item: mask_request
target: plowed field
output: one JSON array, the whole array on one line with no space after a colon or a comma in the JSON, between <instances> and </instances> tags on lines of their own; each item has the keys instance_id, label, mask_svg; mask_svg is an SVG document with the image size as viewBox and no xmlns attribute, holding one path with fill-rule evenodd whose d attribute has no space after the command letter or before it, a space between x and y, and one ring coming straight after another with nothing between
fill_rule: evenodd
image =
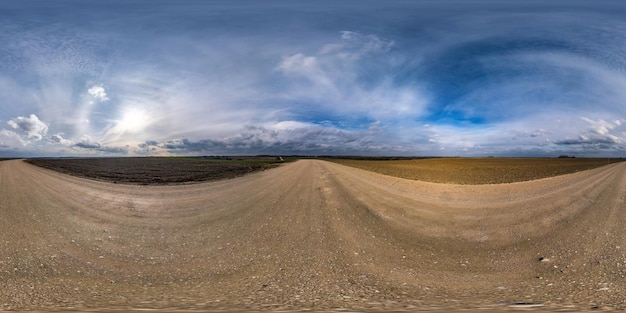
<instances>
[{"instance_id":1,"label":"plowed field","mask_svg":"<svg viewBox=\"0 0 626 313\"><path fill-rule=\"evenodd\" d=\"M567 174L595 168L609 164L624 161L624 159L562 158L433 158L431 159L401 160L365 160L343 159L330 159L334 162L383 174L397 177L431 182L459 184L487 184L508 183L533 180Z\"/></svg>"},{"instance_id":2,"label":"plowed field","mask_svg":"<svg viewBox=\"0 0 626 313\"><path fill-rule=\"evenodd\" d=\"M236 177L271 168L277 165L279 161L274 158L253 157L238 159L175 158L156 157L152 158L98 158L76 159L31 159L26 162L70 175L118 183L153 185L168 184L190 183L223 179Z\"/></svg>"}]
</instances>

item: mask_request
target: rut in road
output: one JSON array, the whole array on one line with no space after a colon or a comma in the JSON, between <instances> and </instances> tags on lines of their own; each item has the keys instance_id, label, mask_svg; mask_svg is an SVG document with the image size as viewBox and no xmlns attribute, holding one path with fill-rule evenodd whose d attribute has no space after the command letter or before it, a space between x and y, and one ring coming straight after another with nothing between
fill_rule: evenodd
<instances>
[{"instance_id":1,"label":"rut in road","mask_svg":"<svg viewBox=\"0 0 626 313\"><path fill-rule=\"evenodd\" d=\"M626 290L626 164L616 164L593 170L541 180L510 184L473 186L436 184L394 178L318 160L301 160L278 168L230 180L179 186L136 186L105 183L68 176L17 161L0 162L0 309L35 309L60 307L287 308L404 308L408 306L483 307L525 302L558 308L563 306L625 308Z\"/></svg>"}]
</instances>

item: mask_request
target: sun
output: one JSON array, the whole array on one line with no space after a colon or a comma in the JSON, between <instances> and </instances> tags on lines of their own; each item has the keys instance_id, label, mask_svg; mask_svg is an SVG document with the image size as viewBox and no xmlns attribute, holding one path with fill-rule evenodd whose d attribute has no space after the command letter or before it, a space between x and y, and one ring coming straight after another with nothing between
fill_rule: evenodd
<instances>
[{"instance_id":1,"label":"sun","mask_svg":"<svg viewBox=\"0 0 626 313\"><path fill-rule=\"evenodd\" d=\"M118 127L121 131L128 132L138 132L143 130L149 123L148 115L144 110L138 109L129 109L124 112L121 118L118 123Z\"/></svg>"}]
</instances>

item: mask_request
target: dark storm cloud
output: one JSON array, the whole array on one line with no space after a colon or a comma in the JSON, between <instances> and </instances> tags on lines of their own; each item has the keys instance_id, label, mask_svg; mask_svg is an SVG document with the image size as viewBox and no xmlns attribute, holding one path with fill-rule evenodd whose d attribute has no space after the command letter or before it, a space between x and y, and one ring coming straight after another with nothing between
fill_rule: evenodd
<instances>
[{"instance_id":1,"label":"dark storm cloud","mask_svg":"<svg viewBox=\"0 0 626 313\"><path fill-rule=\"evenodd\" d=\"M90 151L98 153L107 154L124 154L128 153L128 147L121 147L101 145L100 143L93 141L89 139L84 139L79 142L74 144L73 147Z\"/></svg>"},{"instance_id":2,"label":"dark storm cloud","mask_svg":"<svg viewBox=\"0 0 626 313\"><path fill-rule=\"evenodd\" d=\"M101 147L101 145L100 144L96 142L86 141L82 141L80 142L75 144L74 146L79 148L88 149L100 149Z\"/></svg>"},{"instance_id":3,"label":"dark storm cloud","mask_svg":"<svg viewBox=\"0 0 626 313\"><path fill-rule=\"evenodd\" d=\"M249 154L252 150L259 154L339 154L354 153L372 144L371 134L365 133L354 133L333 129L328 129L313 126L304 128L286 130L280 131L267 129L263 127L249 127L239 135L218 140L212 139L205 139L193 141L188 139L172 140L162 144L161 147L176 153L243 154Z\"/></svg>"}]
</instances>

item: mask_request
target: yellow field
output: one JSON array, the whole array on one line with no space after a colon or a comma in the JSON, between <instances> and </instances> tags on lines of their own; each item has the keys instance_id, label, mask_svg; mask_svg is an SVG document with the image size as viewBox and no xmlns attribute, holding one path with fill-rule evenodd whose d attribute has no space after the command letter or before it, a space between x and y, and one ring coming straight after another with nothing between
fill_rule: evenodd
<instances>
[{"instance_id":1,"label":"yellow field","mask_svg":"<svg viewBox=\"0 0 626 313\"><path fill-rule=\"evenodd\" d=\"M383 174L398 177L423 181L442 183L467 184L485 184L508 183L532 180L561 175L595 168L623 160L624 159L560 158L435 158L433 159L398 160L364 160L342 159L330 159L334 162Z\"/></svg>"}]
</instances>

